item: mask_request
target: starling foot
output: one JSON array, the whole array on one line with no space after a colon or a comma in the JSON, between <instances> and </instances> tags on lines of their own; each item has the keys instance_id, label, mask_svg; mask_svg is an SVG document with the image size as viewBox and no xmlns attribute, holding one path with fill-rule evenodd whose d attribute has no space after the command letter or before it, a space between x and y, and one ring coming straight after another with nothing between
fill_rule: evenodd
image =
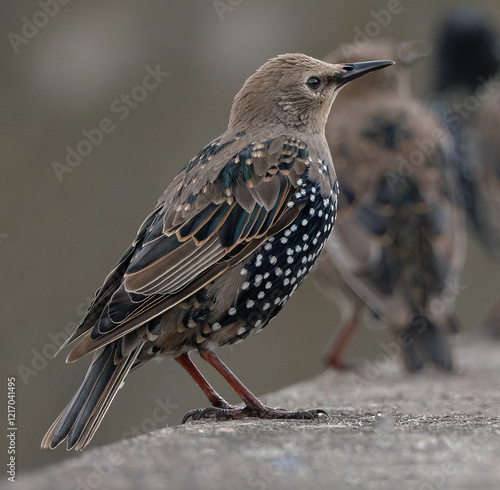
<instances>
[{"instance_id":1,"label":"starling foot","mask_svg":"<svg viewBox=\"0 0 500 490\"><path fill-rule=\"evenodd\" d=\"M335 357L331 356L327 361L326 365L328 366L326 367L339 371L347 371L352 370L353 365L344 362L341 360Z\"/></svg>"},{"instance_id":2,"label":"starling foot","mask_svg":"<svg viewBox=\"0 0 500 490\"><path fill-rule=\"evenodd\" d=\"M270 407L260 404L242 407L243 408L234 406L229 408L210 407L205 409L196 409L188 411L182 419L183 424L191 418L194 420L200 420L206 418L213 418L216 420L236 420L253 417L264 419L318 419L320 415L328 415L326 411L322 409L317 409L301 411L290 411L283 409Z\"/></svg>"},{"instance_id":3,"label":"starling foot","mask_svg":"<svg viewBox=\"0 0 500 490\"><path fill-rule=\"evenodd\" d=\"M353 365L346 363L341 360L341 357L347 344L351 338L358 325L359 321L358 313L356 311L349 320L349 321L344 324L334 342L326 362L327 367L340 371L349 370L353 369Z\"/></svg>"}]
</instances>

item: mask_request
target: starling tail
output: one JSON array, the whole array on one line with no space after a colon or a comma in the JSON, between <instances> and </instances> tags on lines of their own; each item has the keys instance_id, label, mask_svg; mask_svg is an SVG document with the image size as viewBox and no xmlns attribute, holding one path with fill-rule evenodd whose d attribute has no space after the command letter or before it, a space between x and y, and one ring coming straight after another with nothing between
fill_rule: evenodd
<instances>
[{"instance_id":1,"label":"starling tail","mask_svg":"<svg viewBox=\"0 0 500 490\"><path fill-rule=\"evenodd\" d=\"M125 358L119 360L115 359L117 345L109 344L96 352L91 365L83 382L78 391L59 417L49 429L42 442L42 447L55 447L67 438L67 449L81 450L91 440L110 404L128 373L133 366L136 358L140 351L141 345Z\"/></svg>"},{"instance_id":2,"label":"starling tail","mask_svg":"<svg viewBox=\"0 0 500 490\"><path fill-rule=\"evenodd\" d=\"M332 229L336 217L337 182L324 132L331 105L338 91L347 83L364 74L394 64L390 61L330 64L299 54L287 54L271 59L246 81L234 100L226 132L202 149L175 178L139 230L136 238L98 292L85 317L67 343L79 341L67 357L70 363L94 351L94 358L83 384L43 439L42 448L54 448L67 438L69 448L82 449L90 442L113 398L130 370L155 357L171 356L190 374L212 404L210 409L189 411L184 419L205 417L226 418L258 417L265 418L294 418L317 417L323 410L289 411L265 406L248 390L213 352L214 347L239 341L267 325L282 308L312 267ZM194 350L220 373L243 401L244 407L231 406L213 389L190 359L189 354Z\"/></svg>"}]
</instances>

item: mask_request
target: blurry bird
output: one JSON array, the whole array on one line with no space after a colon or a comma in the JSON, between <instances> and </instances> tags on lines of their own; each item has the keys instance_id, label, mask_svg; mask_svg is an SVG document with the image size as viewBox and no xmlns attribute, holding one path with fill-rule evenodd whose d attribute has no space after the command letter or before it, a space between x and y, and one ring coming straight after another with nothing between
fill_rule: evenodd
<instances>
[{"instance_id":1,"label":"blurry bird","mask_svg":"<svg viewBox=\"0 0 500 490\"><path fill-rule=\"evenodd\" d=\"M493 77L498 73L500 65L499 44L493 25L483 13L472 7L462 7L451 12L439 25L435 63L436 77L431 107L438 113L453 135L456 149L455 161L468 220L477 237L490 256L500 259L500 141L499 137L500 117L500 81ZM494 305L483 322L492 334L500 337L500 308Z\"/></svg>"},{"instance_id":2,"label":"blurry bird","mask_svg":"<svg viewBox=\"0 0 500 490\"><path fill-rule=\"evenodd\" d=\"M400 353L405 366L409 371L418 370L428 363L448 371L453 366L446 333L456 328L453 314L458 276L463 260L464 239L462 214L456 203L449 163L450 137L429 111L411 97L408 75L404 65L417 57L418 43L395 44L389 41L374 41L362 49L352 46L343 47L348 57L339 50L328 55L325 60L330 63L343 63L363 56L390 55L398 62L394 69L382 71L346 89L326 127L327 140L335 163L340 188L337 225L314 269L314 276L322 290L337 302L341 311L343 327L334 342L327 362L330 367L344 368L341 356L346 345L361 320L369 324L377 320L389 327L399 345L394 351Z\"/></svg>"},{"instance_id":3,"label":"blurry bird","mask_svg":"<svg viewBox=\"0 0 500 490\"><path fill-rule=\"evenodd\" d=\"M214 353L215 346L233 343L266 326L281 309L312 267L332 229L336 214L337 183L324 132L327 117L336 94L345 84L366 73L391 65L391 60L331 65L300 54L285 54L269 60L248 79L234 100L226 132L206 146L176 177L160 199L156 208L140 227L136 238L99 290L85 317L67 342L79 341L67 358L70 363L93 351L93 360L81 387L48 431L42 442L42 448L54 448L66 438L68 448L83 449L92 438L117 391L130 371L157 356L172 356L193 377L214 407L188 412L183 420L208 416L225 419L251 416L263 418L301 418L318 416L321 410L291 412L265 406L242 384ZM190 359L189 353L194 350L218 371L244 401L244 407L232 406L216 393Z\"/></svg>"}]
</instances>

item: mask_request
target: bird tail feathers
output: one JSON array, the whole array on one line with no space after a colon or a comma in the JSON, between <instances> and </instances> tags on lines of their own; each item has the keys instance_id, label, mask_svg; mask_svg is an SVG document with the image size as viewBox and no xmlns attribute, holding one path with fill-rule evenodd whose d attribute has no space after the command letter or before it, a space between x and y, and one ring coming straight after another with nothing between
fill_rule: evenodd
<instances>
[{"instance_id":1,"label":"bird tail feathers","mask_svg":"<svg viewBox=\"0 0 500 490\"><path fill-rule=\"evenodd\" d=\"M426 363L430 363L443 370L448 371L452 369L452 358L449 345L446 338L446 332L439 328L421 313L415 312L409 325L402 331L398 333L398 341L402 348L403 361L407 369L412 372L420 370ZM450 323L450 330L452 326Z\"/></svg>"},{"instance_id":2,"label":"bird tail feathers","mask_svg":"<svg viewBox=\"0 0 500 490\"><path fill-rule=\"evenodd\" d=\"M47 432L41 443L41 447L53 449L67 438L67 449L82 450L91 440L122 383L133 366L142 347L142 343L127 356L120 359L115 358L118 343L112 343L97 351L82 384L77 392Z\"/></svg>"}]
</instances>

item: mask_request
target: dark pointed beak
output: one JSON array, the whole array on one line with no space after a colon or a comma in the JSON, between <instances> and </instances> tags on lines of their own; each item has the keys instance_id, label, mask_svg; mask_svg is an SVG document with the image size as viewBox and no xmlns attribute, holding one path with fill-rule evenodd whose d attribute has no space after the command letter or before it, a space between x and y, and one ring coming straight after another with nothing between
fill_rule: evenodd
<instances>
[{"instance_id":1,"label":"dark pointed beak","mask_svg":"<svg viewBox=\"0 0 500 490\"><path fill-rule=\"evenodd\" d=\"M362 62L352 63L347 63L343 65L344 72L335 77L334 82L339 85L344 85L359 77L371 72L381 69L394 64L396 62L389 60L381 60L377 61Z\"/></svg>"}]
</instances>

